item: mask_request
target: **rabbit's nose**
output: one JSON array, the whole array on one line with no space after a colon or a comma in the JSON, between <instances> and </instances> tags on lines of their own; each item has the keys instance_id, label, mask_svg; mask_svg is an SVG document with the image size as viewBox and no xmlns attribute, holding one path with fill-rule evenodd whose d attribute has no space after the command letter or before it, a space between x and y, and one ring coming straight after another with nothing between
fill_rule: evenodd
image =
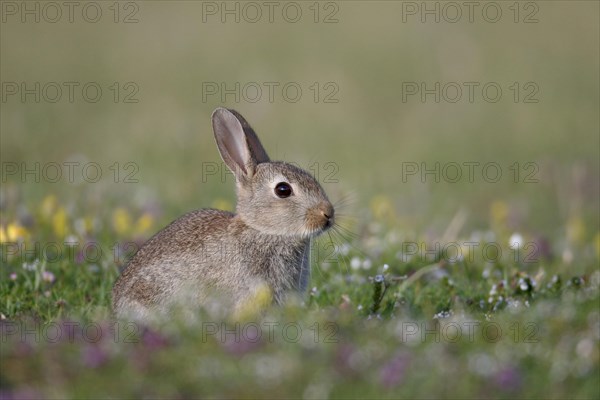
<instances>
[{"instance_id":1,"label":"rabbit's nose","mask_svg":"<svg viewBox=\"0 0 600 400\"><path fill-rule=\"evenodd\" d=\"M310 231L315 232L321 232L333 226L334 222L334 211L333 207L330 203L326 201L322 201L309 209L306 216L307 220L307 225Z\"/></svg>"},{"instance_id":2,"label":"rabbit's nose","mask_svg":"<svg viewBox=\"0 0 600 400\"><path fill-rule=\"evenodd\" d=\"M326 202L324 202L320 204L320 211L321 215L327 219L327 224L330 225L334 218L335 211L333 207L330 203Z\"/></svg>"}]
</instances>

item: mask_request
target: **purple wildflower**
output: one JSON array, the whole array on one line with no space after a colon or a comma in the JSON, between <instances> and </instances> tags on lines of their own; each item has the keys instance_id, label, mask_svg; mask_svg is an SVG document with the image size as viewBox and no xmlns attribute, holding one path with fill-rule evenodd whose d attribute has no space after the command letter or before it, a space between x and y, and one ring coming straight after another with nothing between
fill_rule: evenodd
<instances>
[{"instance_id":1,"label":"purple wildflower","mask_svg":"<svg viewBox=\"0 0 600 400\"><path fill-rule=\"evenodd\" d=\"M146 346L148 350L160 349L169 345L169 340L165 336L158 332L150 329L146 328L143 333L142 338L142 343Z\"/></svg>"},{"instance_id":2,"label":"purple wildflower","mask_svg":"<svg viewBox=\"0 0 600 400\"><path fill-rule=\"evenodd\" d=\"M404 377L406 369L407 369L410 363L410 360L407 354L398 353L387 363L381 368L379 373L381 382L384 387L389 388L399 385L402 381Z\"/></svg>"},{"instance_id":3,"label":"purple wildflower","mask_svg":"<svg viewBox=\"0 0 600 400\"><path fill-rule=\"evenodd\" d=\"M82 363L87 367L93 368L97 368L106 363L108 359L108 355L104 349L97 345L89 345L84 347L82 355Z\"/></svg>"},{"instance_id":4,"label":"purple wildflower","mask_svg":"<svg viewBox=\"0 0 600 400\"><path fill-rule=\"evenodd\" d=\"M522 382L521 375L519 371L515 368L511 367L506 367L501 369L496 373L494 377L494 381L497 387L504 391L509 392L514 392L519 390L521 386Z\"/></svg>"},{"instance_id":5,"label":"purple wildflower","mask_svg":"<svg viewBox=\"0 0 600 400\"><path fill-rule=\"evenodd\" d=\"M221 338L224 339L221 344L225 350L232 354L240 356L259 348L263 345L262 336L262 332L259 327L255 327L253 323L249 325L245 325L234 333L225 335L226 336Z\"/></svg>"},{"instance_id":6,"label":"purple wildflower","mask_svg":"<svg viewBox=\"0 0 600 400\"><path fill-rule=\"evenodd\" d=\"M55 278L54 274L51 272L47 271L43 271L42 274L42 279L43 281L51 283L54 282Z\"/></svg>"}]
</instances>

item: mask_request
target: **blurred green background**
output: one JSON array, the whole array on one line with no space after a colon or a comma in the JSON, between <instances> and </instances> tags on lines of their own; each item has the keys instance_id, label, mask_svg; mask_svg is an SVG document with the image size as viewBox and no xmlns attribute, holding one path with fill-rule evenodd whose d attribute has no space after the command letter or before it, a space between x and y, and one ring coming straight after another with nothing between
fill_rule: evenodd
<instances>
[{"instance_id":1,"label":"blurred green background","mask_svg":"<svg viewBox=\"0 0 600 400\"><path fill-rule=\"evenodd\" d=\"M470 210L467 225L481 228L488 220L491 202L498 200L508 203L515 212L514 228L551 233L575 214L582 216L592 234L598 226L599 136L599 45L598 2L554 1L519 4L496 2L503 15L493 24L496 7L484 10L485 2L475 7L471 23L466 6L461 6L462 17L454 24L455 10L446 3L376 2L298 2L302 15L296 24L285 21L294 17L296 8L277 3L269 23L268 8L259 2L249 6L243 2L144 1L117 4L100 2L102 16L97 23L86 22L83 16L94 17L96 9L75 8L71 24L66 8L56 24L43 20L54 18L55 10L40 6L40 23L33 23L33 15L21 23L21 2L18 11L4 10L1 32L1 81L34 84L78 82L72 104L65 88L58 102L21 100L20 93L4 96L1 113L2 162L32 163L95 162L101 165L104 178L98 183L69 184L64 176L59 184L4 174L3 183L15 183L29 201L38 201L49 192L73 199L85 194L104 202L110 199L126 204L136 197L154 195L168 213L167 220L190 209L208 206L217 198L234 199L232 179L224 183L214 176L202 179L203 163L221 162L213 142L209 116L217 105L238 109L257 130L272 157L318 168L321 181L328 172L325 163L335 162L335 183L324 183L334 200L351 195L355 214L375 195L387 196L412 230L443 227L459 208ZM434 168L435 163L496 162L503 170L497 183L486 183L477 166L473 182L468 182L466 166L459 182L435 182L430 174L423 183L418 174L402 178L403 162ZM462 98L454 104L446 99L454 96L451 86L438 103L431 94L422 102L419 94L403 98L404 82L462 86ZM109 167L117 161L124 176L123 164L133 161L138 167L136 184L116 183ZM203 85L214 83L231 88L240 83L240 99L203 93ZM86 102L81 93L86 82L96 82L104 90L98 103ZM481 87L493 81L503 89L501 99L495 103L484 100ZM285 100L282 87L292 81L303 89L298 102ZM537 183L525 183L525 163L535 163ZM264 90L258 101L252 87L242 88L253 81ZM465 82L478 82L470 103ZM264 82L277 83L272 103ZM439 6L439 24L423 7L435 8ZM517 161L521 173L516 184L511 166ZM135 87L137 103L123 102ZM535 103L524 103L526 95L534 90ZM109 87L118 82L118 101ZM235 15L222 12L239 8L239 24ZM256 6L260 6L262 16L255 24ZM515 82L519 85L519 100L514 102ZM315 81L320 89L315 102Z\"/></svg>"},{"instance_id":2,"label":"blurred green background","mask_svg":"<svg viewBox=\"0 0 600 400\"><path fill-rule=\"evenodd\" d=\"M267 2L115 1L80 2L72 11L62 2L1 1L0 46L0 153L2 174L0 184L0 334L16 324L79 319L110 322L110 289L133 244L141 244L162 226L189 210L205 207L233 208L235 199L233 178L222 173L209 117L216 107L236 108L255 128L272 158L294 162L316 174L332 200L340 203L342 237L324 238L314 252L313 275L305 307L271 308L264 317L312 324L334 322L341 341L295 346L288 342L260 345L198 340L198 329L139 330L139 346L106 337L98 343L36 343L13 336L1 342L0 397L172 397L242 397L371 398L597 398L599 354L600 160L600 26L598 1L475 2L471 19L467 2L322 1L273 2L271 21ZM417 322L488 321L501 323L506 333L533 325L536 342L504 335L502 342L477 341L404 343L398 340L400 324L413 318ZM441 255L408 257L402 244L418 242L429 250L452 241L500 244L505 256L493 261L477 251L475 259L448 263ZM76 242L101 246L102 256L93 260L79 247L51 262L41 246ZM535 252L515 257L507 246L514 241L536 245ZM441 180L421 175L423 167L434 170L437 162ZM503 92L496 102L489 99L496 86ZM96 174L95 165L103 175L97 182L85 182ZM96 96L94 86L103 90L96 103L85 99ZM496 182L494 167L482 173L485 164L501 168ZM423 86L428 94L406 92ZM453 183L458 164L463 175ZM53 103L58 86L63 96ZM58 166L63 176L53 183ZM476 166L470 180L468 165Z\"/></svg>"}]
</instances>

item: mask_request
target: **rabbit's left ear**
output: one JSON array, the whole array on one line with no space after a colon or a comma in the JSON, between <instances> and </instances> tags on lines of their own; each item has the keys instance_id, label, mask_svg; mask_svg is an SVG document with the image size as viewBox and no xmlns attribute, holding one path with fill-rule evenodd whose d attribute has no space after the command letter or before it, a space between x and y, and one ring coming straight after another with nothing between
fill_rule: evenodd
<instances>
[{"instance_id":1,"label":"rabbit's left ear","mask_svg":"<svg viewBox=\"0 0 600 400\"><path fill-rule=\"evenodd\" d=\"M260 141L257 135L249 123L245 120L243 116L236 111L232 109L228 109L229 112L233 114L240 123L243 129L249 149L253 158L258 163L256 164L271 161Z\"/></svg>"},{"instance_id":2,"label":"rabbit's left ear","mask_svg":"<svg viewBox=\"0 0 600 400\"><path fill-rule=\"evenodd\" d=\"M213 129L218 148L222 158L229 168L238 178L252 176L255 170L256 166L260 163L269 161L269 158L258 138L256 134L244 118L236 111L223 108L217 108L212 115L212 119Z\"/></svg>"}]
</instances>

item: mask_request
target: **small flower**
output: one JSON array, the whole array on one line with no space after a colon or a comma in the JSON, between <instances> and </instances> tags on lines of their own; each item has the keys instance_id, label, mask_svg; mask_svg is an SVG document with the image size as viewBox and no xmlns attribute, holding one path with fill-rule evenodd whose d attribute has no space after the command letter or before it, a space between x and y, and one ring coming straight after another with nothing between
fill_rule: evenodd
<instances>
[{"instance_id":1,"label":"small flower","mask_svg":"<svg viewBox=\"0 0 600 400\"><path fill-rule=\"evenodd\" d=\"M217 198L212 204L212 207L218 209L228 211L233 211L233 206L232 204L229 200L221 198Z\"/></svg>"},{"instance_id":2,"label":"small flower","mask_svg":"<svg viewBox=\"0 0 600 400\"><path fill-rule=\"evenodd\" d=\"M77 233L81 236L87 235L91 233L96 229L98 224L97 220L93 217L89 217L80 218L76 219L73 223L74 228Z\"/></svg>"},{"instance_id":3,"label":"small flower","mask_svg":"<svg viewBox=\"0 0 600 400\"><path fill-rule=\"evenodd\" d=\"M496 201L492 203L490 212L491 216L492 223L499 226L504 226L508 217L509 211L508 206L505 202L501 201Z\"/></svg>"},{"instance_id":4,"label":"small flower","mask_svg":"<svg viewBox=\"0 0 600 400\"><path fill-rule=\"evenodd\" d=\"M526 274L520 274L519 277L517 284L517 293L526 293L531 295L535 288L536 284L535 280Z\"/></svg>"},{"instance_id":5,"label":"small flower","mask_svg":"<svg viewBox=\"0 0 600 400\"><path fill-rule=\"evenodd\" d=\"M450 310L446 310L438 313L433 316L434 319L441 319L450 318L453 314L454 313Z\"/></svg>"},{"instance_id":6,"label":"small flower","mask_svg":"<svg viewBox=\"0 0 600 400\"><path fill-rule=\"evenodd\" d=\"M22 268L27 271L35 271L38 267L40 263L39 259L35 259L32 263L25 262L22 264Z\"/></svg>"},{"instance_id":7,"label":"small flower","mask_svg":"<svg viewBox=\"0 0 600 400\"><path fill-rule=\"evenodd\" d=\"M549 240L542 236L538 236L534 238L535 248L531 255L532 260L536 261L541 258L543 258L550 261L553 257L553 250Z\"/></svg>"},{"instance_id":8,"label":"small flower","mask_svg":"<svg viewBox=\"0 0 600 400\"><path fill-rule=\"evenodd\" d=\"M257 314L268 307L272 303L273 299L273 293L270 287L266 284L262 284L252 293L248 300L244 302L240 308L236 312L236 317L241 319L253 316Z\"/></svg>"},{"instance_id":9,"label":"small flower","mask_svg":"<svg viewBox=\"0 0 600 400\"><path fill-rule=\"evenodd\" d=\"M68 232L67 217L66 210L61 206L52 217L52 224L54 233L57 237L61 238L65 237Z\"/></svg>"},{"instance_id":10,"label":"small flower","mask_svg":"<svg viewBox=\"0 0 600 400\"><path fill-rule=\"evenodd\" d=\"M346 256L348 255L351 248L349 244L347 243L342 243L338 248L338 252L342 255ZM599 243L600 241L600 233L599 236Z\"/></svg>"},{"instance_id":11,"label":"small flower","mask_svg":"<svg viewBox=\"0 0 600 400\"><path fill-rule=\"evenodd\" d=\"M19 387L13 391L4 391L4 388L0 393L0 399L35 399L44 398L43 394L39 392L36 389L26 386L22 387Z\"/></svg>"},{"instance_id":12,"label":"small flower","mask_svg":"<svg viewBox=\"0 0 600 400\"><path fill-rule=\"evenodd\" d=\"M383 271L387 271L389 269L389 265L388 264L384 264L383 267Z\"/></svg>"},{"instance_id":13,"label":"small flower","mask_svg":"<svg viewBox=\"0 0 600 400\"><path fill-rule=\"evenodd\" d=\"M552 276L551 280L546 286L547 288L551 290L556 291L560 290L560 289L562 285L562 280L560 275L556 274Z\"/></svg>"},{"instance_id":14,"label":"small flower","mask_svg":"<svg viewBox=\"0 0 600 400\"><path fill-rule=\"evenodd\" d=\"M494 377L494 381L498 388L506 392L514 392L520 389L522 384L521 373L517 369L510 367L506 367L495 373Z\"/></svg>"},{"instance_id":15,"label":"small flower","mask_svg":"<svg viewBox=\"0 0 600 400\"><path fill-rule=\"evenodd\" d=\"M29 237L29 233L27 229L18 223L12 223L7 226L6 231L5 237L2 239L8 239L1 242L19 242L24 240Z\"/></svg>"},{"instance_id":16,"label":"small flower","mask_svg":"<svg viewBox=\"0 0 600 400\"><path fill-rule=\"evenodd\" d=\"M509 247L514 250L522 248L524 241L523 237L521 234L517 233L513 233L509 239Z\"/></svg>"},{"instance_id":17,"label":"small flower","mask_svg":"<svg viewBox=\"0 0 600 400\"><path fill-rule=\"evenodd\" d=\"M357 351L356 347L349 343L345 343L337 346L335 354L334 365L333 365L337 370L343 374L352 374L355 372L352 363L352 358L356 355Z\"/></svg>"},{"instance_id":18,"label":"small flower","mask_svg":"<svg viewBox=\"0 0 600 400\"><path fill-rule=\"evenodd\" d=\"M100 346L96 345L89 345L84 348L82 356L82 362L86 367L95 368L99 367L104 364L108 361L108 354Z\"/></svg>"},{"instance_id":19,"label":"small flower","mask_svg":"<svg viewBox=\"0 0 600 400\"><path fill-rule=\"evenodd\" d=\"M357 257L353 257L350 261L350 265L353 270L357 270L360 268L361 264L361 262L359 258Z\"/></svg>"},{"instance_id":20,"label":"small flower","mask_svg":"<svg viewBox=\"0 0 600 400\"><path fill-rule=\"evenodd\" d=\"M574 256L573 252L569 248L565 248L562 254L562 259L565 264L570 264L573 262Z\"/></svg>"},{"instance_id":21,"label":"small flower","mask_svg":"<svg viewBox=\"0 0 600 400\"><path fill-rule=\"evenodd\" d=\"M573 217L568 220L566 229L567 237L570 243L579 244L583 242L585 238L586 234L586 229L584 221L581 217Z\"/></svg>"},{"instance_id":22,"label":"small flower","mask_svg":"<svg viewBox=\"0 0 600 400\"><path fill-rule=\"evenodd\" d=\"M341 297L342 301L339 306L340 309L345 310L346 310L350 309L351 305L351 300L349 296L350 295L344 294Z\"/></svg>"},{"instance_id":23,"label":"small flower","mask_svg":"<svg viewBox=\"0 0 600 400\"><path fill-rule=\"evenodd\" d=\"M396 219L396 214L394 206L392 200L388 197L384 195L380 195L376 196L371 200L370 205L371 210L376 220L384 221L388 221Z\"/></svg>"},{"instance_id":24,"label":"small flower","mask_svg":"<svg viewBox=\"0 0 600 400\"><path fill-rule=\"evenodd\" d=\"M150 329L146 328L143 333L142 338L142 343L146 346L148 350L152 350L162 348L168 346L169 340L164 336L158 332Z\"/></svg>"},{"instance_id":25,"label":"small flower","mask_svg":"<svg viewBox=\"0 0 600 400\"><path fill-rule=\"evenodd\" d=\"M362 268L366 270L367 270L371 269L372 265L372 261L369 259L365 259L362 263Z\"/></svg>"},{"instance_id":26,"label":"small flower","mask_svg":"<svg viewBox=\"0 0 600 400\"><path fill-rule=\"evenodd\" d=\"M13 273L10 274L10 280L15 281L17 278L17 274L13 272Z\"/></svg>"},{"instance_id":27,"label":"small flower","mask_svg":"<svg viewBox=\"0 0 600 400\"><path fill-rule=\"evenodd\" d=\"M263 344L260 328L256 329L252 326L249 326L242 329L234 335L227 335L221 343L221 344L225 350L234 355L241 356L256 349L260 348Z\"/></svg>"},{"instance_id":28,"label":"small flower","mask_svg":"<svg viewBox=\"0 0 600 400\"><path fill-rule=\"evenodd\" d=\"M389 388L396 386L401 383L404 377L406 369L410 366L410 360L408 356L404 354L398 354L381 368L379 372L380 376L380 381L384 387Z\"/></svg>"},{"instance_id":29,"label":"small flower","mask_svg":"<svg viewBox=\"0 0 600 400\"><path fill-rule=\"evenodd\" d=\"M142 235L146 233L152 227L154 223L154 219L153 216L148 213L144 213L137 221L134 230L136 235Z\"/></svg>"},{"instance_id":30,"label":"small flower","mask_svg":"<svg viewBox=\"0 0 600 400\"><path fill-rule=\"evenodd\" d=\"M73 235L69 235L65 238L64 242L65 246L75 246L80 243L79 242L76 236Z\"/></svg>"},{"instance_id":31,"label":"small flower","mask_svg":"<svg viewBox=\"0 0 600 400\"><path fill-rule=\"evenodd\" d=\"M54 212L57 206L57 199L55 195L47 195L43 200L40 208L41 213L45 218L49 218Z\"/></svg>"},{"instance_id":32,"label":"small flower","mask_svg":"<svg viewBox=\"0 0 600 400\"><path fill-rule=\"evenodd\" d=\"M86 260L86 259L85 255L83 251L78 251L75 257L75 261L77 264L81 264L85 262Z\"/></svg>"},{"instance_id":33,"label":"small flower","mask_svg":"<svg viewBox=\"0 0 600 400\"><path fill-rule=\"evenodd\" d=\"M118 235L122 235L126 234L130 229L132 224L131 217L128 211L124 208L117 208L113 213L112 217L112 221L113 227Z\"/></svg>"},{"instance_id":34,"label":"small flower","mask_svg":"<svg viewBox=\"0 0 600 400\"><path fill-rule=\"evenodd\" d=\"M54 274L51 272L47 271L43 271L42 274L42 279L43 281L51 283L54 282L55 278Z\"/></svg>"}]
</instances>

